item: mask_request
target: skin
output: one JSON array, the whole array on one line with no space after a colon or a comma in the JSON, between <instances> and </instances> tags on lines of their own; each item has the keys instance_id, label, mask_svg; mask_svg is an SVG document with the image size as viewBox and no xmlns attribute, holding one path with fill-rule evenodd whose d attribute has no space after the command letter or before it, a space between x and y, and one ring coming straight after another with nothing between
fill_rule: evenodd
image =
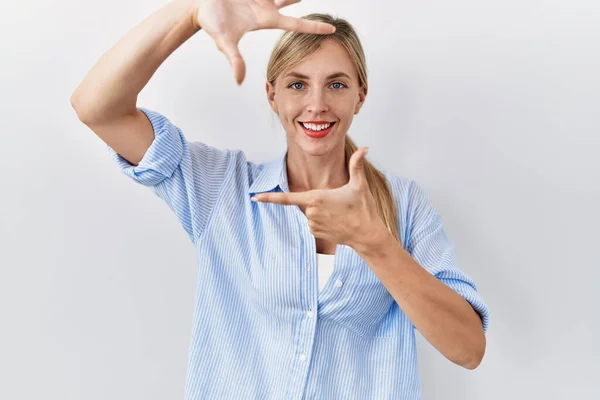
<instances>
[{"instance_id":1,"label":"skin","mask_svg":"<svg viewBox=\"0 0 600 400\"><path fill-rule=\"evenodd\" d=\"M283 72L277 78L274 86L267 82L266 89L268 100L274 112L277 113L287 136L288 150L287 162L289 191L301 191L338 188L348 183L349 174L344 162L344 149L345 137L352 122L354 115L358 114L366 98L366 88L359 87L358 74L355 66L347 51L332 39L325 39L318 50L304 59L301 63ZM333 129L325 138L315 139L308 137L303 131L298 121L335 121ZM327 77L341 72L346 75L333 78ZM303 79L293 75L294 73L307 76Z\"/></svg>"}]
</instances>

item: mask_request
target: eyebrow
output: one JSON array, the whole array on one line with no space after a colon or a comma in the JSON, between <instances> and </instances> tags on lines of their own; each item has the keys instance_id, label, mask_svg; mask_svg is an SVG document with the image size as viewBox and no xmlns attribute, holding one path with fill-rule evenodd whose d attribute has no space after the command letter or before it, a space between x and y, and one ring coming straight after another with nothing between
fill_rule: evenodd
<instances>
[{"instance_id":1,"label":"eyebrow","mask_svg":"<svg viewBox=\"0 0 600 400\"><path fill-rule=\"evenodd\" d=\"M309 76L296 72L292 71L285 76L285 78L290 77L295 77L301 79L309 80L310 78ZM326 80L342 77L346 78L351 79L350 76L343 72L337 72L326 77Z\"/></svg>"}]
</instances>

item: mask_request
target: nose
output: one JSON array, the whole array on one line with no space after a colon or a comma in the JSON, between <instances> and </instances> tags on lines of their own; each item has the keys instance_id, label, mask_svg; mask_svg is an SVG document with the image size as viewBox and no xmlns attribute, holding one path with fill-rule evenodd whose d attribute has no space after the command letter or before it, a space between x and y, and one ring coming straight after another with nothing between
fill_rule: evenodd
<instances>
[{"instance_id":1,"label":"nose","mask_svg":"<svg viewBox=\"0 0 600 400\"><path fill-rule=\"evenodd\" d=\"M320 89L315 89L310 91L309 95L307 108L309 113L316 114L323 113L328 111L328 107L324 91Z\"/></svg>"}]
</instances>

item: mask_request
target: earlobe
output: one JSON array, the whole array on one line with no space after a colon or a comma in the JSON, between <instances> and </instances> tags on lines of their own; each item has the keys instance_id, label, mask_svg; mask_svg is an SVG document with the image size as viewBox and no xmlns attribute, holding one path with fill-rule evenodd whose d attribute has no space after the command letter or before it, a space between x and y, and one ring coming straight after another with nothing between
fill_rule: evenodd
<instances>
[{"instance_id":1,"label":"earlobe","mask_svg":"<svg viewBox=\"0 0 600 400\"><path fill-rule=\"evenodd\" d=\"M359 101L361 102L358 102L355 108L355 110L354 114L357 115L361 109L363 104L364 104L363 101Z\"/></svg>"}]
</instances>

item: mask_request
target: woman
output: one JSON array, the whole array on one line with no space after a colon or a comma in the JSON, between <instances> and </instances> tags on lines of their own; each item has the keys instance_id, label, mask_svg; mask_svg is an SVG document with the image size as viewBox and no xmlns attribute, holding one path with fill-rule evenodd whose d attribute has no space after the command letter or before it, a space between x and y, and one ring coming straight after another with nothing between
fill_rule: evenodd
<instances>
[{"instance_id":1,"label":"woman","mask_svg":"<svg viewBox=\"0 0 600 400\"><path fill-rule=\"evenodd\" d=\"M417 183L376 170L365 158L366 148L358 149L347 135L354 115L358 114L368 92L365 59L357 34L346 21L317 13L300 19L280 16L278 9L297 1L247 0L175 0L142 22L100 59L71 98L79 118L105 142L121 170L137 182L153 189L174 211L195 246L199 262L197 296L186 386L186 399L419 399L421 395L416 356L414 327L449 360L473 370L483 358L489 313L472 280L454 265L454 249L441 224L441 218ZM242 150L221 150L200 142L188 142L179 128L158 112L136 107L136 97L162 62L180 45L201 29L208 33L231 62L238 84L243 81L245 67L236 44L247 31L275 27L286 31L276 45L268 65L266 88L268 100L287 133L287 150L279 158L258 165L247 160Z\"/></svg>"}]
</instances>

